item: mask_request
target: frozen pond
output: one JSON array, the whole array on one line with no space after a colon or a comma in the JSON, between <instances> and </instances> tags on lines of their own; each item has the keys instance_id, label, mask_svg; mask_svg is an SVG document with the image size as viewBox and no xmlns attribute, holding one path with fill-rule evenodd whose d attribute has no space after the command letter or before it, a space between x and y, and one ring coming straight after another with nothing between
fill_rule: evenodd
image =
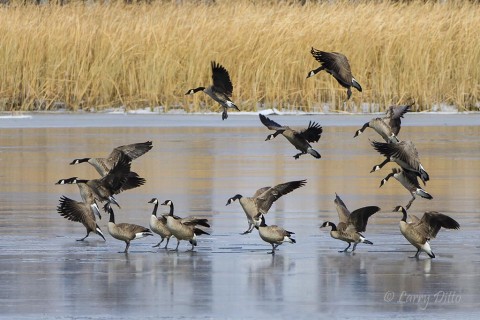
<instances>
[{"instance_id":1,"label":"frozen pond","mask_svg":"<svg viewBox=\"0 0 480 320\"><path fill-rule=\"evenodd\" d=\"M173 318L255 319L340 317L345 318L473 318L480 308L480 254L478 242L480 237L480 114L433 115L429 114L405 114L399 138L414 141L423 164L431 178L425 188L435 199L417 198L408 212L420 215L427 209L446 213L461 223L461 230L441 230L431 244L437 257L431 260L423 253L418 260L409 258L416 251L399 232L400 215L391 211L397 205L406 205L411 195L393 178L380 189L380 182L395 165L389 164L378 172L370 173L370 168L384 160L370 145L369 140L381 140L370 128L354 140L353 133L373 116L330 115L268 116L280 123L298 128L308 125L309 120L320 122L324 129L322 137L313 147L323 156L318 160L308 155L293 159L296 150L282 137L264 142L270 131L261 124L256 115L232 115L224 122L218 115L34 114L25 118L0 117L0 248L0 318L63 319L75 317L84 319ZM98 223L106 236L106 242L93 233L83 242L75 241L86 234L83 225L61 218L55 210L62 195L81 200L75 185L54 185L58 179L76 176L89 179L97 178L97 172L89 164L68 165L75 158L106 156L115 146L150 140L154 149L132 163L132 170L148 180L145 185L115 196L123 208L115 210L117 222L128 222L148 226L153 206L147 202L154 197L162 201L171 199L179 216L195 215L207 217L211 223L210 236L200 236L195 252L186 252L189 243L181 242L179 253L151 247L159 241L158 236L132 241L129 254L118 253L126 245L107 234L107 214ZM256 230L247 235L240 235L248 226L239 202L225 206L227 199L238 193L250 197L258 188L298 179L307 179L307 185L279 199L266 217L268 224L277 224L295 233L296 244L282 244L275 256L267 254L271 247L261 240ZM330 237L328 230L318 228L324 220L339 221L333 203L336 191L351 210L370 205L378 205L382 210L370 218L365 235L374 245L358 244L355 254L338 253L347 245ZM174 248L177 240L171 239L169 247ZM168 208L160 206L159 210L166 213Z\"/></svg>"}]
</instances>

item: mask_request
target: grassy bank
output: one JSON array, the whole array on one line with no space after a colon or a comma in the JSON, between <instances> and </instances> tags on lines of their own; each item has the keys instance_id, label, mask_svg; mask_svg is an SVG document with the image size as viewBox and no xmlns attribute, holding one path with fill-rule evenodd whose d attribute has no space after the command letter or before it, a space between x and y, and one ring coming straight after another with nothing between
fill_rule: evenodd
<instances>
[{"instance_id":1,"label":"grassy bank","mask_svg":"<svg viewBox=\"0 0 480 320\"><path fill-rule=\"evenodd\" d=\"M129 108L156 106L183 108L188 111L218 110L218 106L200 93L193 96L183 96L187 89L211 83L210 60L216 60L229 70L234 85L233 100L244 110L255 110L259 104L312 111L320 109L325 104L332 104L333 109L353 111L362 103L376 103L380 108L415 98L418 110L429 110L433 105L443 103L455 105L461 110L475 110L480 98L480 5L451 1L444 4L416 2L401 4L390 2L357 2L310 3L304 6L268 1L240 1L234 2L217 0L217 5L194 4L185 0L183 4L154 2L150 4L125 5L121 2L107 5L75 3L64 5L20 5L0 6L0 110L50 110L63 105L72 110L109 107L123 105ZM353 73L364 89L361 93L354 89L351 101L344 106L345 91L332 77L323 72L305 80L308 71L319 66L309 53L311 46L322 50L342 52L349 58Z\"/></svg>"}]
</instances>

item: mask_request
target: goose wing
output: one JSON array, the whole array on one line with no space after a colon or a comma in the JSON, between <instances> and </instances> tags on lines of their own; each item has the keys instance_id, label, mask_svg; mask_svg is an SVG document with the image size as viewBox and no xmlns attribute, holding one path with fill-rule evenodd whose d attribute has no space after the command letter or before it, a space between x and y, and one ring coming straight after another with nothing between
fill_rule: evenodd
<instances>
[{"instance_id":1,"label":"goose wing","mask_svg":"<svg viewBox=\"0 0 480 320\"><path fill-rule=\"evenodd\" d=\"M410 189L417 188L415 189L421 188L417 178L417 174L414 172L407 170L401 170L401 174L405 177L404 182L408 187L407 189L412 190Z\"/></svg>"},{"instance_id":2,"label":"goose wing","mask_svg":"<svg viewBox=\"0 0 480 320\"><path fill-rule=\"evenodd\" d=\"M410 111L410 107L414 104L412 103L413 104L396 106L391 106L387 109L386 113L386 117L390 119L398 119L402 118L404 114Z\"/></svg>"},{"instance_id":3,"label":"goose wing","mask_svg":"<svg viewBox=\"0 0 480 320\"><path fill-rule=\"evenodd\" d=\"M265 192L271 188L271 186L266 186L268 187L264 187L257 190L253 196L253 198L257 198L257 197Z\"/></svg>"},{"instance_id":4,"label":"goose wing","mask_svg":"<svg viewBox=\"0 0 480 320\"><path fill-rule=\"evenodd\" d=\"M391 106L387 109L386 114L385 121L387 121L392 130L395 135L398 135L399 132L401 127L401 119L406 112L410 111L410 107L414 104L413 103L409 105L395 106Z\"/></svg>"},{"instance_id":5,"label":"goose wing","mask_svg":"<svg viewBox=\"0 0 480 320\"><path fill-rule=\"evenodd\" d=\"M117 228L125 231L129 233L131 233L130 232L134 234L139 233L148 232L146 233L151 233L150 229L149 229L145 227L134 224L124 223L119 223L115 225L117 226Z\"/></svg>"},{"instance_id":6,"label":"goose wing","mask_svg":"<svg viewBox=\"0 0 480 320\"><path fill-rule=\"evenodd\" d=\"M389 124L384 119L380 118L375 118L370 121L371 125L370 125L376 132L382 136L386 142L390 142L393 131Z\"/></svg>"},{"instance_id":7,"label":"goose wing","mask_svg":"<svg viewBox=\"0 0 480 320\"><path fill-rule=\"evenodd\" d=\"M409 141L402 141L398 143L384 143L380 142L372 141L372 146L380 153L386 157L389 158L393 157L408 165L409 167L403 169L410 170L418 170L420 165L419 160L418 153L413 142ZM397 162L399 165L401 164Z\"/></svg>"},{"instance_id":8,"label":"goose wing","mask_svg":"<svg viewBox=\"0 0 480 320\"><path fill-rule=\"evenodd\" d=\"M116 162L121 156L120 154L123 153L130 161L135 159L141 156L150 150L151 150L153 146L151 141L147 141L147 142L125 145L114 148L107 160Z\"/></svg>"},{"instance_id":9,"label":"goose wing","mask_svg":"<svg viewBox=\"0 0 480 320\"><path fill-rule=\"evenodd\" d=\"M125 182L123 183L118 193L144 185L146 181L144 178L139 177L137 173L133 172L129 172L127 175Z\"/></svg>"},{"instance_id":10,"label":"goose wing","mask_svg":"<svg viewBox=\"0 0 480 320\"><path fill-rule=\"evenodd\" d=\"M211 64L212 72L213 88L215 91L223 93L229 97L231 97L233 91L233 87L228 71L222 66L214 61L212 61Z\"/></svg>"},{"instance_id":11,"label":"goose wing","mask_svg":"<svg viewBox=\"0 0 480 320\"><path fill-rule=\"evenodd\" d=\"M435 238L437 234L441 227L449 229L460 229L460 224L452 218L444 214L434 211L425 212L420 221L415 224L414 227L417 231L421 232L429 238Z\"/></svg>"},{"instance_id":12,"label":"goose wing","mask_svg":"<svg viewBox=\"0 0 480 320\"><path fill-rule=\"evenodd\" d=\"M259 117L261 121L268 129L273 130L277 130L275 131L281 130L285 130L288 128L286 127L281 125L270 119L262 114L259 114Z\"/></svg>"},{"instance_id":13,"label":"goose wing","mask_svg":"<svg viewBox=\"0 0 480 320\"><path fill-rule=\"evenodd\" d=\"M409 217L411 221L410 223L413 224L415 224L420 222L420 217L419 219L416 215L410 214L409 213Z\"/></svg>"},{"instance_id":14,"label":"goose wing","mask_svg":"<svg viewBox=\"0 0 480 320\"><path fill-rule=\"evenodd\" d=\"M127 181L128 176L130 172L130 161L127 157L122 155L115 165L110 171L107 175L100 179L98 179L101 184L113 192L113 193L118 194L122 189L123 184Z\"/></svg>"},{"instance_id":15,"label":"goose wing","mask_svg":"<svg viewBox=\"0 0 480 320\"><path fill-rule=\"evenodd\" d=\"M193 217L187 217L180 220L181 223L188 226L193 226L198 225L206 227L210 227L209 222L208 224L208 219L203 218L199 218L195 217L191 216Z\"/></svg>"},{"instance_id":16,"label":"goose wing","mask_svg":"<svg viewBox=\"0 0 480 320\"><path fill-rule=\"evenodd\" d=\"M326 52L317 50L312 48L311 52L313 56L322 66L325 70L333 75L342 85L347 86L351 86L353 76L352 75L350 66L348 60L345 55L337 52Z\"/></svg>"},{"instance_id":17,"label":"goose wing","mask_svg":"<svg viewBox=\"0 0 480 320\"><path fill-rule=\"evenodd\" d=\"M323 131L323 129L318 123L310 121L307 129L304 130L296 134L297 135L302 137L309 142L317 142L320 138Z\"/></svg>"},{"instance_id":18,"label":"goose wing","mask_svg":"<svg viewBox=\"0 0 480 320\"><path fill-rule=\"evenodd\" d=\"M300 180L296 181L292 181L285 183L279 184L275 186L270 188L264 192L256 198L254 200L260 213L266 214L274 202L282 196L291 192L294 190L303 186L306 184L306 180Z\"/></svg>"},{"instance_id":19,"label":"goose wing","mask_svg":"<svg viewBox=\"0 0 480 320\"><path fill-rule=\"evenodd\" d=\"M338 195L336 193L336 197L334 201L339 218L339 223L347 223L350 215L351 214L344 203Z\"/></svg>"},{"instance_id":20,"label":"goose wing","mask_svg":"<svg viewBox=\"0 0 480 320\"><path fill-rule=\"evenodd\" d=\"M348 224L348 228L353 227L358 232L362 232L366 230L366 227L369 217L377 212L381 210L378 206L366 206L368 207L363 207L355 210L350 214Z\"/></svg>"},{"instance_id":21,"label":"goose wing","mask_svg":"<svg viewBox=\"0 0 480 320\"><path fill-rule=\"evenodd\" d=\"M89 219L93 219L95 222L95 217L93 212L91 208L83 202L79 202L69 198L65 196L61 196L60 203L57 208L57 212L63 217L71 221L79 222L84 223Z\"/></svg>"}]
</instances>

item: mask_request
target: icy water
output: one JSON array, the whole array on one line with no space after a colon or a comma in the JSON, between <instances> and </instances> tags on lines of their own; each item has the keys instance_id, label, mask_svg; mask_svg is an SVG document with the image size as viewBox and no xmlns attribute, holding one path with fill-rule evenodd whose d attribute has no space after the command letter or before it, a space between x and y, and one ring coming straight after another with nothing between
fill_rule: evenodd
<instances>
[{"instance_id":1,"label":"icy water","mask_svg":"<svg viewBox=\"0 0 480 320\"><path fill-rule=\"evenodd\" d=\"M396 205L406 205L411 195L393 178L380 189L380 181L395 165L389 164L378 172L370 173L371 168L384 160L370 145L369 140L381 139L370 128L354 140L354 132L373 116L323 115L295 116L270 116L277 122L294 127L306 126L311 119L325 128L321 140L313 146L322 154L321 160L306 155L297 160L292 158L296 151L281 135L271 141L264 141L269 132L254 115L234 115L222 122L219 115L119 115L112 114L33 115L27 118L0 118L0 310L0 318L63 319L193 318L236 319L312 319L329 316L347 318L474 318L480 307L480 255L478 242L480 238L480 114L435 115L407 113L399 138L415 141L422 163L432 178L425 188L435 199L417 198L408 212L420 215L429 209L446 213L461 223L461 230L441 230L431 244L437 258L429 259L423 252L419 260L410 258L416 251L399 232L400 214L391 212ZM133 241L128 254L119 253L126 245L107 234L107 214L98 222L106 237L106 242L93 233L83 242L75 241L85 235L85 229L80 223L68 221L55 212L61 195L80 200L76 185L54 185L59 178L97 178L97 172L89 164L68 165L75 158L105 156L116 146L149 140L153 142L155 148L132 163L132 170L148 180L145 186L117 195L121 209L116 208L116 221L148 225L153 206L147 202L154 197L162 201L171 199L179 216L193 215L207 217L211 223L210 236L200 236L195 252L186 252L190 245L182 241L178 253L151 247L160 241L158 236ZM240 235L248 226L239 202L225 206L227 199L238 193L250 197L258 188L297 179L307 179L306 186L280 198L266 216L267 224L276 224L295 233L296 244L283 243L275 256L267 254L271 247L261 240L256 230L247 235ZM370 218L365 235L374 245L359 244L355 253L338 253L347 245L330 237L328 230L318 228L324 220L338 221L334 203L335 191L351 210L370 205L378 205L382 210ZM171 239L169 247L174 248L177 240ZM160 206L161 213L168 209Z\"/></svg>"}]
</instances>

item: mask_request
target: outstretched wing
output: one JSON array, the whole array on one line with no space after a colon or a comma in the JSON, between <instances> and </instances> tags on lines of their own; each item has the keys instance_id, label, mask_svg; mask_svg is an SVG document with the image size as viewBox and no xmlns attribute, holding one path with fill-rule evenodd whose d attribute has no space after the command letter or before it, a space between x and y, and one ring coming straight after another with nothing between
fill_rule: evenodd
<instances>
[{"instance_id":1,"label":"outstretched wing","mask_svg":"<svg viewBox=\"0 0 480 320\"><path fill-rule=\"evenodd\" d=\"M449 229L460 229L460 224L452 218L444 214L434 211L425 212L420 221L415 224L414 227L417 230L423 232L430 238L435 238L437 234L441 227Z\"/></svg>"},{"instance_id":2,"label":"outstretched wing","mask_svg":"<svg viewBox=\"0 0 480 320\"><path fill-rule=\"evenodd\" d=\"M130 161L127 157L123 155L117 162L107 175L100 179L113 193L118 194L121 190L123 185L126 181L130 172Z\"/></svg>"},{"instance_id":3,"label":"outstretched wing","mask_svg":"<svg viewBox=\"0 0 480 320\"><path fill-rule=\"evenodd\" d=\"M228 72L224 67L214 61L211 62L212 74L213 86L215 91L223 93L229 97L233 96L232 95L233 90L233 86Z\"/></svg>"},{"instance_id":4,"label":"outstretched wing","mask_svg":"<svg viewBox=\"0 0 480 320\"><path fill-rule=\"evenodd\" d=\"M320 138L323 131L323 129L318 123L310 121L309 124L308 128L304 130L297 134L304 138L309 142L317 142Z\"/></svg>"},{"instance_id":5,"label":"outstretched wing","mask_svg":"<svg viewBox=\"0 0 480 320\"><path fill-rule=\"evenodd\" d=\"M264 187L257 190L253 196L253 198L257 198L257 197L265 192L271 188L270 186L266 186L268 187Z\"/></svg>"},{"instance_id":6,"label":"outstretched wing","mask_svg":"<svg viewBox=\"0 0 480 320\"><path fill-rule=\"evenodd\" d=\"M362 232L366 230L366 227L369 217L377 212L381 210L378 206L366 206L368 207L363 207L355 210L350 214L349 221L349 226L353 226L357 232Z\"/></svg>"},{"instance_id":7,"label":"outstretched wing","mask_svg":"<svg viewBox=\"0 0 480 320\"><path fill-rule=\"evenodd\" d=\"M95 220L94 214L91 208L83 202L79 202L69 198L65 196L61 196L60 203L57 208L57 212L63 217L71 221L79 222L83 223L89 218Z\"/></svg>"},{"instance_id":8,"label":"outstretched wing","mask_svg":"<svg viewBox=\"0 0 480 320\"><path fill-rule=\"evenodd\" d=\"M261 121L268 129L272 130L276 130L276 131L280 130L284 130L287 128L283 126L270 119L262 114L259 114L259 117Z\"/></svg>"},{"instance_id":9,"label":"outstretched wing","mask_svg":"<svg viewBox=\"0 0 480 320\"><path fill-rule=\"evenodd\" d=\"M147 142L131 144L122 146L116 147L109 156L109 159L118 159L119 155L116 155L116 153L120 152L127 156L129 160L133 160L141 156L147 152L152 149L153 146L151 141L147 141Z\"/></svg>"},{"instance_id":10,"label":"outstretched wing","mask_svg":"<svg viewBox=\"0 0 480 320\"><path fill-rule=\"evenodd\" d=\"M401 119L406 112L410 111L410 107L414 104L413 103L409 105L395 106L391 106L387 109L386 113L386 117L384 118L388 123L395 135L396 135L400 132L401 126Z\"/></svg>"},{"instance_id":11,"label":"outstretched wing","mask_svg":"<svg viewBox=\"0 0 480 320\"><path fill-rule=\"evenodd\" d=\"M326 52L318 50L312 48L311 52L314 58L319 62L326 71L330 73L342 84L347 86L351 86L353 76L352 75L350 66L348 60L345 55L337 52Z\"/></svg>"},{"instance_id":12,"label":"outstretched wing","mask_svg":"<svg viewBox=\"0 0 480 320\"><path fill-rule=\"evenodd\" d=\"M418 170L419 166L418 153L412 141L402 141L398 143L384 143L380 142L372 141L372 146L380 153L386 157L390 158L393 157L400 160L402 162L408 164L411 168L403 168L409 170L413 169Z\"/></svg>"},{"instance_id":13,"label":"outstretched wing","mask_svg":"<svg viewBox=\"0 0 480 320\"><path fill-rule=\"evenodd\" d=\"M345 224L347 223L350 215L350 211L349 211L344 203L338 195L336 193L336 197L334 201L339 218L339 223L343 223L342 222Z\"/></svg>"},{"instance_id":14,"label":"outstretched wing","mask_svg":"<svg viewBox=\"0 0 480 320\"><path fill-rule=\"evenodd\" d=\"M306 180L300 180L296 181L292 181L285 183L279 184L269 189L261 194L261 195L254 199L256 203L258 209L261 214L266 214L271 207L273 203L282 196L291 192L294 190L303 186L306 184Z\"/></svg>"},{"instance_id":15,"label":"outstretched wing","mask_svg":"<svg viewBox=\"0 0 480 320\"><path fill-rule=\"evenodd\" d=\"M410 111L410 107L414 104L413 103L409 105L391 106L387 109L386 113L386 117L390 118L391 119L397 119L402 118L405 113Z\"/></svg>"}]
</instances>

